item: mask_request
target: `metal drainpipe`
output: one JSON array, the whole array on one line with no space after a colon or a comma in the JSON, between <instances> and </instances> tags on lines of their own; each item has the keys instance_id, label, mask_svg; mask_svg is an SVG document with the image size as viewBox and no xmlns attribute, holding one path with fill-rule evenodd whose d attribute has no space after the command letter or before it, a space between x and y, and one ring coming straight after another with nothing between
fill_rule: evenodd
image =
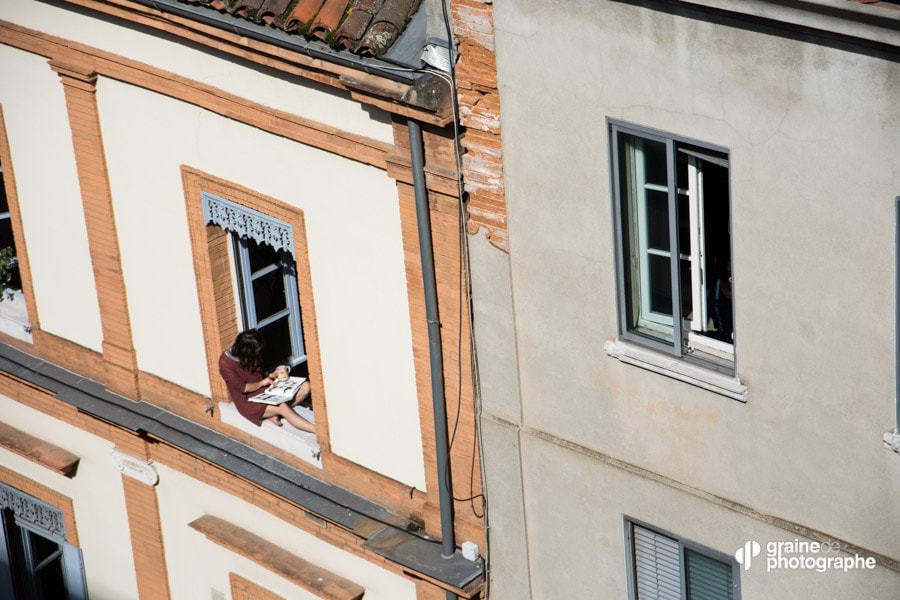
<instances>
[{"instance_id":1,"label":"metal drainpipe","mask_svg":"<svg viewBox=\"0 0 900 600\"><path fill-rule=\"evenodd\" d=\"M440 324L438 314L437 295L429 208L424 171L423 137L420 125L415 120L409 119L408 125L419 241L422 269L429 343L436 453L438 476L442 542L442 556L447 559L455 553L455 543L453 522L450 474L448 472L448 438L446 416Z\"/></svg>"},{"instance_id":2,"label":"metal drainpipe","mask_svg":"<svg viewBox=\"0 0 900 600\"><path fill-rule=\"evenodd\" d=\"M896 196L895 199L895 425L894 436L900 435L900 196Z\"/></svg>"}]
</instances>

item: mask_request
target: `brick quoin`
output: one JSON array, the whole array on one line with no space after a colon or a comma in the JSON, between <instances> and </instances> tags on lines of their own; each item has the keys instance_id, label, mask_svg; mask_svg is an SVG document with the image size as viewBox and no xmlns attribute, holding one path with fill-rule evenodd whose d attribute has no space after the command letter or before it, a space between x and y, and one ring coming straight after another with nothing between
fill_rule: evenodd
<instances>
[{"instance_id":1,"label":"brick quoin","mask_svg":"<svg viewBox=\"0 0 900 600\"><path fill-rule=\"evenodd\" d=\"M164 547L161 528L158 502L155 487L146 484L123 474L122 479L130 531L139 596L143 600L170 598Z\"/></svg>"}]
</instances>

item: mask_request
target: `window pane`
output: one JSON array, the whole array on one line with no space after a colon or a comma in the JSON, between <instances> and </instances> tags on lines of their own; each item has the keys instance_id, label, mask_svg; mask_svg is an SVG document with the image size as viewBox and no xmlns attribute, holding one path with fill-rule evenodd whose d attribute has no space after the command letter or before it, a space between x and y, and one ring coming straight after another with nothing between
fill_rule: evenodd
<instances>
[{"instance_id":1,"label":"window pane","mask_svg":"<svg viewBox=\"0 0 900 600\"><path fill-rule=\"evenodd\" d=\"M267 244L258 244L252 239L247 241L251 273L255 273L261 269L278 261L279 253L273 248Z\"/></svg>"},{"instance_id":2,"label":"window pane","mask_svg":"<svg viewBox=\"0 0 900 600\"><path fill-rule=\"evenodd\" d=\"M619 190L621 209L626 310L629 329L667 342L674 340L672 309L672 289L669 226L670 220L666 168L666 144L619 132Z\"/></svg>"},{"instance_id":3,"label":"window pane","mask_svg":"<svg viewBox=\"0 0 900 600\"><path fill-rule=\"evenodd\" d=\"M670 249L669 238L668 197L667 193L655 190L646 190L647 224L647 244L649 248L657 249L669 253Z\"/></svg>"},{"instance_id":4,"label":"window pane","mask_svg":"<svg viewBox=\"0 0 900 600\"><path fill-rule=\"evenodd\" d=\"M252 283L255 305L257 322L260 322L287 307L287 301L285 293L284 278L281 268L277 268L256 279Z\"/></svg>"},{"instance_id":5,"label":"window pane","mask_svg":"<svg viewBox=\"0 0 900 600\"><path fill-rule=\"evenodd\" d=\"M686 572L686 584L688 600L733 600L733 584L732 565L724 563L689 549L685 549Z\"/></svg>"},{"instance_id":6,"label":"window pane","mask_svg":"<svg viewBox=\"0 0 900 600\"><path fill-rule=\"evenodd\" d=\"M285 316L263 327L259 330L264 341L265 345L263 352L263 366L268 371L280 364L285 364L292 355L292 350L289 318L286 314Z\"/></svg>"}]
</instances>

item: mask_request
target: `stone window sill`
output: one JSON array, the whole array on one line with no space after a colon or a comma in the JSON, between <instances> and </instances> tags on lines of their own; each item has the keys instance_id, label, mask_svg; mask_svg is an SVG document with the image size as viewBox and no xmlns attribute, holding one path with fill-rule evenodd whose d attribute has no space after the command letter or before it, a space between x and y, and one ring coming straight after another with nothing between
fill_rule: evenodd
<instances>
[{"instance_id":1,"label":"stone window sill","mask_svg":"<svg viewBox=\"0 0 900 600\"><path fill-rule=\"evenodd\" d=\"M267 420L257 427L241 415L232 403L220 402L218 405L222 422L237 428L297 456L303 460L317 467L322 469L321 454L321 449L315 434L299 430L284 422L280 427ZM310 410L295 406L295 411L302 417L314 423L314 418Z\"/></svg>"},{"instance_id":2,"label":"stone window sill","mask_svg":"<svg viewBox=\"0 0 900 600\"><path fill-rule=\"evenodd\" d=\"M631 364L687 383L742 402L747 402L747 388L737 379L687 362L622 340L607 341L604 348L608 355L624 363Z\"/></svg>"}]
</instances>

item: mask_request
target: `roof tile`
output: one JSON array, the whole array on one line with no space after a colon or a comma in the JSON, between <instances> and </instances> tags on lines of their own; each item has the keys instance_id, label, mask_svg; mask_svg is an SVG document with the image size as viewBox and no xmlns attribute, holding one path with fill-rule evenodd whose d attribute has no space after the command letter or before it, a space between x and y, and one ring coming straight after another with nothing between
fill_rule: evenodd
<instances>
[{"instance_id":1,"label":"roof tile","mask_svg":"<svg viewBox=\"0 0 900 600\"><path fill-rule=\"evenodd\" d=\"M376 57L384 54L403 33L410 20L420 7L422 0L179 0L185 3L221 12L265 26L272 26L284 31L322 40L335 49L345 48L355 53Z\"/></svg>"}]
</instances>

